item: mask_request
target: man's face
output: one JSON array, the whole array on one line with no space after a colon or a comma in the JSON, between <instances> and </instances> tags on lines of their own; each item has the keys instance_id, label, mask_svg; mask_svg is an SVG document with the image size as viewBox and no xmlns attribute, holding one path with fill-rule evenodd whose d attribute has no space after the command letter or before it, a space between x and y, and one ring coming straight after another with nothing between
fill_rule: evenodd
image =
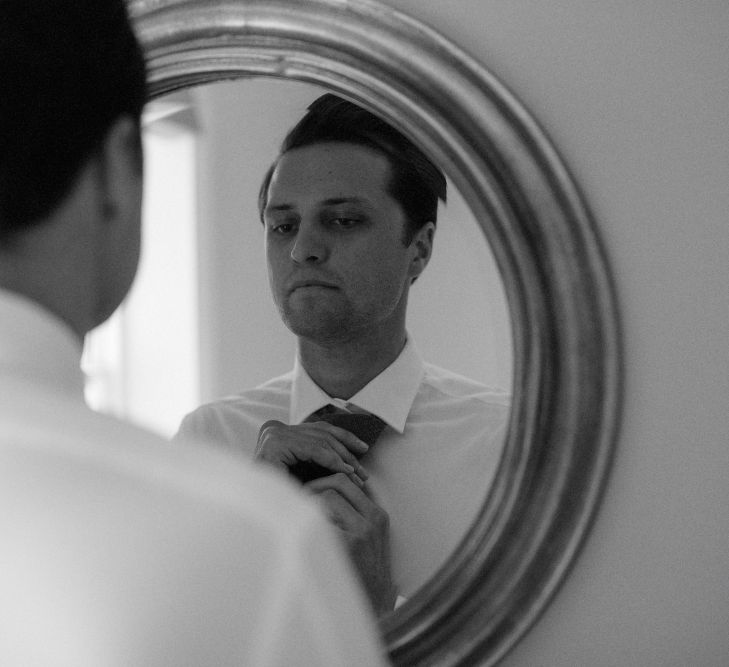
<instances>
[{"instance_id":1,"label":"man's face","mask_svg":"<svg viewBox=\"0 0 729 667\"><path fill-rule=\"evenodd\" d=\"M275 302L286 325L298 336L321 343L351 341L370 334L397 333L404 328L408 289L411 281L425 264L414 259L422 252L416 241L407 247L403 244L405 217L400 205L387 191L391 169L386 157L371 149L354 144L330 142L290 150L281 157L274 171L268 191L268 200L264 213L266 248L270 284Z\"/></svg>"}]
</instances>

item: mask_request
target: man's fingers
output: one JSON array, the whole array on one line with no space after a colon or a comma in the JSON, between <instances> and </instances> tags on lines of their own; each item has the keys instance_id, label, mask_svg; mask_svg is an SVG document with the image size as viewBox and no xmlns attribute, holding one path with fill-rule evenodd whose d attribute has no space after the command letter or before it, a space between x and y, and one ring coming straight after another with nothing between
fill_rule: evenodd
<instances>
[{"instance_id":1,"label":"man's fingers","mask_svg":"<svg viewBox=\"0 0 729 667\"><path fill-rule=\"evenodd\" d=\"M334 426L326 422L314 422L309 424L317 429L316 430L320 435L322 431L326 432L327 440L332 448L338 453L340 457L354 468L355 472L361 479L365 480L368 478L368 474L357 458L368 451L369 446L347 430Z\"/></svg>"},{"instance_id":2,"label":"man's fingers","mask_svg":"<svg viewBox=\"0 0 729 667\"><path fill-rule=\"evenodd\" d=\"M318 428L318 423L316 423L317 427L310 432L313 439L321 444L322 438L331 449L339 457L353 468L355 473L363 479L367 479L368 475L355 454L340 440L338 435L329 429L332 428L339 432L348 434L350 438L354 438L358 442L367 447L365 444L355 438L351 433L322 422L327 428Z\"/></svg>"},{"instance_id":3,"label":"man's fingers","mask_svg":"<svg viewBox=\"0 0 729 667\"><path fill-rule=\"evenodd\" d=\"M364 487L364 481L368 475L356 459L352 458L351 463L342 459L340 454L332 449L331 443L327 441L319 441L318 445L312 450L305 448L301 455L301 461L306 454L312 456L309 460L313 461L335 473L343 473L359 487Z\"/></svg>"},{"instance_id":4,"label":"man's fingers","mask_svg":"<svg viewBox=\"0 0 729 667\"><path fill-rule=\"evenodd\" d=\"M354 532L357 525L361 523L362 517L349 502L348 500L337 491L330 488L315 493L329 519L332 523L346 533Z\"/></svg>"},{"instance_id":5,"label":"man's fingers","mask_svg":"<svg viewBox=\"0 0 729 667\"><path fill-rule=\"evenodd\" d=\"M346 446L347 450L352 452L358 456L365 454L369 449L369 445L347 430L324 421L308 423L314 426L329 433Z\"/></svg>"},{"instance_id":6,"label":"man's fingers","mask_svg":"<svg viewBox=\"0 0 729 667\"><path fill-rule=\"evenodd\" d=\"M335 474L330 476L314 480L304 486L317 497L331 521L338 527L346 533L348 542L355 545L364 539L367 543L377 535L379 540L389 532L389 516L383 509L369 499L362 489L355 486L345 475Z\"/></svg>"},{"instance_id":7,"label":"man's fingers","mask_svg":"<svg viewBox=\"0 0 729 667\"><path fill-rule=\"evenodd\" d=\"M273 434L267 439L265 435L259 451L259 458L272 462L281 462L286 466L290 466L300 461L310 461L318 464L334 472L342 472L348 474L355 474L355 466L344 460L332 447L331 443L324 437L315 438L309 437L305 439L285 433L280 435Z\"/></svg>"},{"instance_id":8,"label":"man's fingers","mask_svg":"<svg viewBox=\"0 0 729 667\"><path fill-rule=\"evenodd\" d=\"M328 491L335 491L345 499L352 507L355 510L364 516L369 516L373 513L373 509L379 509L367 496L362 488L352 482L346 475L340 474L336 474L319 478L306 484L306 488L310 490L312 493L321 494Z\"/></svg>"},{"instance_id":9,"label":"man's fingers","mask_svg":"<svg viewBox=\"0 0 729 667\"><path fill-rule=\"evenodd\" d=\"M328 429L312 428L310 424L295 426L289 426L275 420L269 420L262 425L255 454L256 459L265 461L278 467L288 467L300 461L309 461L314 462L334 472L341 472L352 476L354 481L361 485L368 475L357 459Z\"/></svg>"},{"instance_id":10,"label":"man's fingers","mask_svg":"<svg viewBox=\"0 0 729 667\"><path fill-rule=\"evenodd\" d=\"M352 467L354 471L361 479L365 480L368 478L368 474L355 455L337 439L337 437L327 433L327 441L332 450L336 452L338 456Z\"/></svg>"}]
</instances>

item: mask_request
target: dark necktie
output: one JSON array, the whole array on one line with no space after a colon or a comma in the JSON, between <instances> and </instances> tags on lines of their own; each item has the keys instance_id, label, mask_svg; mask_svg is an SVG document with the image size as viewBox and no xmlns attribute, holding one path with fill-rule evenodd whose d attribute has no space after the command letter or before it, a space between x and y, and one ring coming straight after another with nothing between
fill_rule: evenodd
<instances>
[{"instance_id":1,"label":"dark necktie","mask_svg":"<svg viewBox=\"0 0 729 667\"><path fill-rule=\"evenodd\" d=\"M385 422L373 414L350 412L329 404L311 415L306 421L324 421L349 431L361 440L370 446L375 443L385 426ZM289 472L303 483L332 474L332 471L311 461L300 461L289 467Z\"/></svg>"}]
</instances>

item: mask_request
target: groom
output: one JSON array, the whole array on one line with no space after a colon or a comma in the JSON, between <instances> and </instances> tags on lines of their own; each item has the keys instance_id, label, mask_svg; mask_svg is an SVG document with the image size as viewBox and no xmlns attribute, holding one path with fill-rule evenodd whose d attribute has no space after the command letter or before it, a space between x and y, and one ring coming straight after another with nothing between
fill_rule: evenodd
<instances>
[{"instance_id":1,"label":"groom","mask_svg":"<svg viewBox=\"0 0 729 667\"><path fill-rule=\"evenodd\" d=\"M260 386L198 408L184 419L179 433L216 439L284 472L313 461L330 473L304 483L307 490L318 496L343 537L378 614L385 614L429 579L457 546L484 502L484 489L497 466L509 412L508 398L473 381L423 361L405 325L409 291L431 260L439 199L446 200L446 182L442 173L408 138L374 114L329 93L311 103L306 114L284 139L279 156L264 179L258 203L263 221L271 292L284 322L298 339L295 369ZM325 411L375 415L384 425L375 444L369 445L321 415Z\"/></svg>"}]
</instances>

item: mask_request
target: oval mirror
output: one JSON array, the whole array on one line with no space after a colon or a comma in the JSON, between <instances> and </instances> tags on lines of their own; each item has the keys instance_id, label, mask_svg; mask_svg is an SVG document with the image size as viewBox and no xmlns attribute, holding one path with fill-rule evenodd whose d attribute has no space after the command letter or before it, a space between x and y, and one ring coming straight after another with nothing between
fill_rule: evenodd
<instances>
[{"instance_id":1,"label":"oval mirror","mask_svg":"<svg viewBox=\"0 0 729 667\"><path fill-rule=\"evenodd\" d=\"M536 620L562 582L587 533L607 478L618 418L620 373L617 313L607 267L590 215L562 161L529 113L492 74L431 28L371 0L334 1L130 0L130 9L148 58L151 98L205 83L256 75L320 85L378 114L419 144L444 170L464 198L492 250L508 301L513 353L512 408L507 438L493 484L484 479L484 503L476 520L448 561L406 604L382 621L382 630L394 664L495 664Z\"/></svg>"}]
</instances>

